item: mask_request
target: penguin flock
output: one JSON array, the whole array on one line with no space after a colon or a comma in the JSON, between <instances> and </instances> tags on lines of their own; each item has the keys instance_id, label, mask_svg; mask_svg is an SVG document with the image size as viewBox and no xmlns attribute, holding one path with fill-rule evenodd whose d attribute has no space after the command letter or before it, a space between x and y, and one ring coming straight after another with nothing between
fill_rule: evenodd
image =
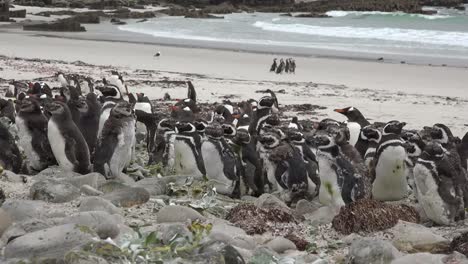
<instances>
[{"instance_id":1,"label":"penguin flock","mask_svg":"<svg viewBox=\"0 0 468 264\"><path fill-rule=\"evenodd\" d=\"M62 87L51 88L45 83L24 84L13 83L4 98L0 99L0 116L6 118L18 128L18 140L13 137L6 125L0 123L0 166L18 173L35 174L51 165L58 165L64 170L84 174L95 171L110 179L118 178L135 158L136 126L139 122L146 127L146 150L149 156L148 165L160 164L164 175L186 175L210 181L219 193L236 198L246 195L258 196L264 193L276 193L290 205L301 199L316 199L325 206L340 207L360 199L374 199L382 201L397 201L414 197L430 219L439 225L448 225L465 217L464 209L468 202L468 133L461 139L455 137L447 126L439 124L417 130L405 130L406 123L395 120L370 123L356 107L349 107L333 110L347 118L344 123L327 117L319 122L299 121L297 117L287 120L283 117L275 92L268 90L265 96L236 103L228 101L208 105L200 103L195 88L191 82L187 82L187 97L171 103L167 111L158 111L146 95L129 93L126 83L118 72L112 72L112 76L96 82L88 78L60 73L56 76Z\"/></svg>"},{"instance_id":2,"label":"penguin flock","mask_svg":"<svg viewBox=\"0 0 468 264\"><path fill-rule=\"evenodd\" d=\"M272 65L270 67L270 72L272 72L278 74L282 74L284 71L284 73L295 74L296 67L296 63L294 59L290 58L288 58L285 60L281 58L279 63L277 62L277 58L274 58Z\"/></svg>"}]
</instances>

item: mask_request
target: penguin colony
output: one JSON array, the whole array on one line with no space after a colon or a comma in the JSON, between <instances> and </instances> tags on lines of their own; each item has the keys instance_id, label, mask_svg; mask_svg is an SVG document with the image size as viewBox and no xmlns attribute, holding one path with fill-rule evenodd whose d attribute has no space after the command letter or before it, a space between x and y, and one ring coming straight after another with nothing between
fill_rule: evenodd
<instances>
[{"instance_id":1,"label":"penguin colony","mask_svg":"<svg viewBox=\"0 0 468 264\"><path fill-rule=\"evenodd\" d=\"M201 108L193 85L189 80L187 98L178 100L170 106L169 113L156 113L148 96L130 93L121 75L113 71L111 77L95 82L88 78L80 78L59 73L57 77L62 87L52 89L45 83L28 84L12 83L4 98L0 99L0 115L17 126L19 139L15 140L5 125L0 124L0 166L18 173L35 174L51 165L58 165L64 170L85 174L93 171L101 173L108 179L118 178L134 159L136 139L136 122L142 123L147 128L146 147L149 157L148 165L162 164L163 174L188 175L201 179L206 176L219 193L237 198L246 195L258 196L265 192L276 193L290 205L301 199L318 199L322 205L340 207L362 198L384 201L396 201L406 199L412 193L430 219L437 224L448 225L465 217L464 209L468 204L468 133L461 139L455 137L447 126L439 124L417 130L405 130L406 123L395 120L384 123L370 123L356 107L349 107L333 110L348 118L344 123L328 118L315 122L299 121L297 117L285 123L280 117L278 100L274 92L268 90L268 95L234 104L228 101L212 105L208 112Z\"/></svg>"}]
</instances>

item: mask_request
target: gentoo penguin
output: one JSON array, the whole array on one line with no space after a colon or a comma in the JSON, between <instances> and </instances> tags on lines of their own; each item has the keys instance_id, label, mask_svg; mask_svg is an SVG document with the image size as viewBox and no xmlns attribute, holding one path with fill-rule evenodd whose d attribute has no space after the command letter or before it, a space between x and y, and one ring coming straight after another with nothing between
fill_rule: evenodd
<instances>
[{"instance_id":1,"label":"gentoo penguin","mask_svg":"<svg viewBox=\"0 0 468 264\"><path fill-rule=\"evenodd\" d=\"M125 101L121 101L112 108L110 115L105 124L103 130L96 147L94 165L95 170L103 175L108 179L114 179L119 177L125 167L129 165L132 158L132 149L135 138L135 124L136 120L134 114L133 105Z\"/></svg>"},{"instance_id":2,"label":"gentoo penguin","mask_svg":"<svg viewBox=\"0 0 468 264\"><path fill-rule=\"evenodd\" d=\"M224 138L224 129L216 120L207 127L205 132L207 139L201 144L201 152L206 170L206 175L207 179L213 181L217 191L222 194L239 198L240 196L239 182L240 178L240 165L234 151Z\"/></svg>"},{"instance_id":3,"label":"gentoo penguin","mask_svg":"<svg viewBox=\"0 0 468 264\"><path fill-rule=\"evenodd\" d=\"M167 168L174 171L178 174L189 175L199 178L206 174L201 151L201 138L193 124L194 118L194 114L188 106L184 108L176 111L180 112L175 115L178 117L175 127L175 134L171 135L168 144L168 159Z\"/></svg>"},{"instance_id":4,"label":"gentoo penguin","mask_svg":"<svg viewBox=\"0 0 468 264\"><path fill-rule=\"evenodd\" d=\"M406 162L407 158L407 154L404 142L400 136L402 129L407 123L396 121L391 121L387 123L383 129L381 140L376 150L376 153L374 159L374 167L371 171L372 178L374 178L372 192L373 198L382 201L391 201L400 200L406 197L408 193L408 188L407 175L408 171Z\"/></svg>"},{"instance_id":5,"label":"gentoo penguin","mask_svg":"<svg viewBox=\"0 0 468 264\"><path fill-rule=\"evenodd\" d=\"M347 124L350 132L350 138L349 143L354 146L355 146L359 139L360 132L362 128L370 124L360 111L357 108L353 107L345 107L347 108L338 109L334 109L335 112L342 114L346 116L348 120Z\"/></svg>"},{"instance_id":6,"label":"gentoo penguin","mask_svg":"<svg viewBox=\"0 0 468 264\"><path fill-rule=\"evenodd\" d=\"M45 106L45 110L50 113L51 117L48 122L48 138L54 155L60 167L67 171L72 171L84 174L91 172L89 149L83 136L74 122L73 122L70 111L65 103L58 101L54 101L49 103Z\"/></svg>"},{"instance_id":7,"label":"gentoo penguin","mask_svg":"<svg viewBox=\"0 0 468 264\"><path fill-rule=\"evenodd\" d=\"M277 58L274 58L273 63L270 68L270 72L275 72L275 71L277 67Z\"/></svg>"},{"instance_id":8,"label":"gentoo penguin","mask_svg":"<svg viewBox=\"0 0 468 264\"><path fill-rule=\"evenodd\" d=\"M96 94L92 93L88 93L85 98L85 101L79 104L80 105L78 109L80 111L79 128L88 145L91 157L95 156L94 155L94 151L96 146L98 129L99 127L99 119L101 111L101 105L98 99Z\"/></svg>"},{"instance_id":9,"label":"gentoo penguin","mask_svg":"<svg viewBox=\"0 0 468 264\"><path fill-rule=\"evenodd\" d=\"M333 136L321 131L315 137L316 144L318 148L317 157L319 168L319 174L321 182L319 193L319 201L326 206L330 205L339 207L357 200L363 198L365 194L362 176L356 175L353 165L345 158L336 144Z\"/></svg>"},{"instance_id":10,"label":"gentoo penguin","mask_svg":"<svg viewBox=\"0 0 468 264\"><path fill-rule=\"evenodd\" d=\"M439 143L435 142L427 145L421 155L418 159L414 168L414 177L417 188L416 196L428 218L440 225L449 225L455 221L465 219L465 214L463 196L463 191L457 179L461 175L455 175L456 171L452 170L452 165L446 155L447 152Z\"/></svg>"},{"instance_id":11,"label":"gentoo penguin","mask_svg":"<svg viewBox=\"0 0 468 264\"><path fill-rule=\"evenodd\" d=\"M56 162L47 136L47 126L48 120L42 112L39 103L36 99L30 97L22 100L18 114L16 118L16 125L18 129L19 141L20 146L22 147L29 163L29 167L30 171L39 172Z\"/></svg>"},{"instance_id":12,"label":"gentoo penguin","mask_svg":"<svg viewBox=\"0 0 468 264\"><path fill-rule=\"evenodd\" d=\"M14 104L12 100L8 100L1 98L0 99L0 117L7 117L13 124L15 121L15 117L16 115L15 108Z\"/></svg>"},{"instance_id":13,"label":"gentoo penguin","mask_svg":"<svg viewBox=\"0 0 468 264\"><path fill-rule=\"evenodd\" d=\"M13 171L15 173L20 173L22 166L22 157L17 145L13 137L10 133L7 127L1 123L0 124L0 166L4 169Z\"/></svg>"}]
</instances>

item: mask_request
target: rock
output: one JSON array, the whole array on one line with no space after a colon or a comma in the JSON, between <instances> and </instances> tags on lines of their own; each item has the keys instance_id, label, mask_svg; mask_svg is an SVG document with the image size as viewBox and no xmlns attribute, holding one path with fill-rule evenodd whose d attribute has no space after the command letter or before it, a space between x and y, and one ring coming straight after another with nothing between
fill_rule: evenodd
<instances>
[{"instance_id":1,"label":"rock","mask_svg":"<svg viewBox=\"0 0 468 264\"><path fill-rule=\"evenodd\" d=\"M81 200L81 202L79 208L80 213L81 212L92 211L101 211L106 212L112 215L113 214L122 214L122 211L114 205L111 202L100 197L86 197Z\"/></svg>"},{"instance_id":2,"label":"rock","mask_svg":"<svg viewBox=\"0 0 468 264\"><path fill-rule=\"evenodd\" d=\"M51 179L35 182L31 187L30 191L30 195L31 199L36 200L42 200L47 202L58 203L62 203L72 201L80 196L80 190L76 187L69 183L63 182L57 180Z\"/></svg>"},{"instance_id":3,"label":"rock","mask_svg":"<svg viewBox=\"0 0 468 264\"><path fill-rule=\"evenodd\" d=\"M4 244L8 243L13 240L26 234L28 233L22 228L20 224L14 223L11 225L10 225L8 229L6 229L2 235L1 240Z\"/></svg>"},{"instance_id":4,"label":"rock","mask_svg":"<svg viewBox=\"0 0 468 264\"><path fill-rule=\"evenodd\" d=\"M46 229L54 226L58 224L56 220L58 219L54 218L42 219L30 218L32 219L27 219L17 223L25 232L29 233L44 229Z\"/></svg>"},{"instance_id":5,"label":"rock","mask_svg":"<svg viewBox=\"0 0 468 264\"><path fill-rule=\"evenodd\" d=\"M4 210L0 208L0 237L2 236L6 229L7 230L13 222L8 213L4 211Z\"/></svg>"},{"instance_id":6,"label":"rock","mask_svg":"<svg viewBox=\"0 0 468 264\"><path fill-rule=\"evenodd\" d=\"M116 18L113 18L109 21L113 24L116 25L123 25L127 24L126 22L119 20L121 19Z\"/></svg>"},{"instance_id":7,"label":"rock","mask_svg":"<svg viewBox=\"0 0 468 264\"><path fill-rule=\"evenodd\" d=\"M19 183L26 183L28 180L28 176L24 175L18 175L11 171L7 170L5 170L1 176L3 181L3 179L4 179L10 182Z\"/></svg>"},{"instance_id":8,"label":"rock","mask_svg":"<svg viewBox=\"0 0 468 264\"><path fill-rule=\"evenodd\" d=\"M333 219L332 224L333 228L339 232L346 234L365 232L371 232L383 230L390 228L396 225L399 219L400 220L411 222L419 222L419 216L414 208L410 206L402 204L400 205L389 204L374 200L361 199L355 202L353 202L341 208L339 214Z\"/></svg>"},{"instance_id":9,"label":"rock","mask_svg":"<svg viewBox=\"0 0 468 264\"><path fill-rule=\"evenodd\" d=\"M89 243L83 246L74 249L70 251L65 255L63 263L70 264L76 263L77 264L94 264L117 263L123 263L120 261L125 254L118 246L112 244L105 241L94 241L96 242Z\"/></svg>"},{"instance_id":10,"label":"rock","mask_svg":"<svg viewBox=\"0 0 468 264\"><path fill-rule=\"evenodd\" d=\"M289 212L290 208L282 201L277 197L271 194L264 193L266 194L262 194L255 202L254 205L260 208L267 209L276 208L280 208L285 210Z\"/></svg>"},{"instance_id":11,"label":"rock","mask_svg":"<svg viewBox=\"0 0 468 264\"><path fill-rule=\"evenodd\" d=\"M128 187L122 189L116 190L110 193L105 194L105 195L101 197L110 201L115 205L119 207L130 207L143 204L149 201L150 195L146 189L139 187Z\"/></svg>"},{"instance_id":12,"label":"rock","mask_svg":"<svg viewBox=\"0 0 468 264\"><path fill-rule=\"evenodd\" d=\"M68 32L83 32L87 30L77 21L73 18L68 18L66 19L62 19L55 22L49 23L32 24L28 25L23 25L23 30L30 31L47 31Z\"/></svg>"},{"instance_id":13,"label":"rock","mask_svg":"<svg viewBox=\"0 0 468 264\"><path fill-rule=\"evenodd\" d=\"M114 238L118 236L120 231L119 228L120 221L115 217L105 212L97 211L92 212L82 212L66 217L62 219L61 224L68 224L73 223L81 226L85 226L91 230L97 233L102 239L106 239L108 237Z\"/></svg>"},{"instance_id":14,"label":"rock","mask_svg":"<svg viewBox=\"0 0 468 264\"><path fill-rule=\"evenodd\" d=\"M443 262L446 264L468 264L468 260L466 256L458 252L453 252L452 254L443 257Z\"/></svg>"},{"instance_id":15,"label":"rock","mask_svg":"<svg viewBox=\"0 0 468 264\"><path fill-rule=\"evenodd\" d=\"M35 180L40 180L54 178L54 179L61 178L69 178L71 177L80 176L81 174L71 171L65 171L61 168L57 166L52 166L45 169L43 170L36 175L34 177Z\"/></svg>"},{"instance_id":16,"label":"rock","mask_svg":"<svg viewBox=\"0 0 468 264\"><path fill-rule=\"evenodd\" d=\"M165 181L161 179L154 177L149 177L151 178L146 178L139 181L134 184L135 187L141 187L146 189L150 194L152 196L162 195L167 194L167 185Z\"/></svg>"},{"instance_id":17,"label":"rock","mask_svg":"<svg viewBox=\"0 0 468 264\"><path fill-rule=\"evenodd\" d=\"M468 256L468 232L464 232L464 233L456 237L451 241L450 246L450 250L453 251L457 251L465 255L466 256Z\"/></svg>"},{"instance_id":18,"label":"rock","mask_svg":"<svg viewBox=\"0 0 468 264\"><path fill-rule=\"evenodd\" d=\"M163 207L157 214L156 213L158 223L162 223L181 222L186 222L187 220L194 221L198 219L204 221L205 217L193 209L188 207L176 205L171 205Z\"/></svg>"},{"instance_id":19,"label":"rock","mask_svg":"<svg viewBox=\"0 0 468 264\"><path fill-rule=\"evenodd\" d=\"M108 180L110 181L105 181L101 184L98 186L98 190L103 192L104 193L109 193L118 190L128 188L129 186L123 183L116 180Z\"/></svg>"},{"instance_id":20,"label":"rock","mask_svg":"<svg viewBox=\"0 0 468 264\"><path fill-rule=\"evenodd\" d=\"M208 237L213 241L223 242L227 244L245 249L250 249L255 248L256 245L254 239L246 235L242 235L243 232L237 235L238 234L231 234L224 232L221 230L217 230L213 231L212 229Z\"/></svg>"},{"instance_id":21,"label":"rock","mask_svg":"<svg viewBox=\"0 0 468 264\"><path fill-rule=\"evenodd\" d=\"M148 234L152 232L156 232L158 238L162 240L163 244L167 245L170 241L176 235L178 235L182 237L187 237L192 240L192 233L187 229L186 224L180 223L163 223L161 224L157 224L140 228L140 233L144 234Z\"/></svg>"},{"instance_id":22,"label":"rock","mask_svg":"<svg viewBox=\"0 0 468 264\"><path fill-rule=\"evenodd\" d=\"M80 189L81 193L90 196L99 196L104 194L104 193L88 185L83 185Z\"/></svg>"},{"instance_id":23,"label":"rock","mask_svg":"<svg viewBox=\"0 0 468 264\"><path fill-rule=\"evenodd\" d=\"M430 229L420 225L403 221L399 221L397 225L387 231L392 233L394 237L393 240L393 245L401 251L410 252L408 253L423 252L438 253L447 252L449 247L449 241L442 237L433 233Z\"/></svg>"},{"instance_id":24,"label":"rock","mask_svg":"<svg viewBox=\"0 0 468 264\"><path fill-rule=\"evenodd\" d=\"M443 260L444 256L445 255L437 254L422 253L419 253L415 254L411 254L398 258L397 259L392 261L391 264L444 264Z\"/></svg>"},{"instance_id":25,"label":"rock","mask_svg":"<svg viewBox=\"0 0 468 264\"><path fill-rule=\"evenodd\" d=\"M80 188L84 185L87 185L97 189L98 185L98 178L103 177L101 174L97 173L89 173L91 174L82 175L71 177L66 178L65 181L73 185L78 188Z\"/></svg>"},{"instance_id":26,"label":"rock","mask_svg":"<svg viewBox=\"0 0 468 264\"><path fill-rule=\"evenodd\" d=\"M339 208L332 206L322 206L316 210L312 213L304 215L304 218L313 226L317 226L331 223L334 218L338 213L339 212Z\"/></svg>"},{"instance_id":27,"label":"rock","mask_svg":"<svg viewBox=\"0 0 468 264\"><path fill-rule=\"evenodd\" d=\"M287 250L296 250L296 246L294 243L287 239L283 237L277 237L267 243L266 246L278 253L282 253L286 251Z\"/></svg>"},{"instance_id":28,"label":"rock","mask_svg":"<svg viewBox=\"0 0 468 264\"><path fill-rule=\"evenodd\" d=\"M62 259L68 251L74 248L85 244L91 242L95 234L90 229L74 224L66 224L26 234L13 240L5 246L4 256L7 258L37 258Z\"/></svg>"},{"instance_id":29,"label":"rock","mask_svg":"<svg viewBox=\"0 0 468 264\"><path fill-rule=\"evenodd\" d=\"M70 264L108 264L108 262L103 258L89 254L89 253L81 251L75 251L77 252L71 251L73 252L68 252L65 257L65 263Z\"/></svg>"},{"instance_id":30,"label":"rock","mask_svg":"<svg viewBox=\"0 0 468 264\"><path fill-rule=\"evenodd\" d=\"M274 263L278 263L278 261L277 261L279 258L278 254L267 247L258 247L254 250L253 255L253 256L249 261L249 263L255 264Z\"/></svg>"},{"instance_id":31,"label":"rock","mask_svg":"<svg viewBox=\"0 0 468 264\"><path fill-rule=\"evenodd\" d=\"M397 249L389 242L377 239L369 238L362 238L364 239L359 239L352 243L348 253L348 257L349 263L359 264L378 263L389 263L393 260L399 257L399 253Z\"/></svg>"},{"instance_id":32,"label":"rock","mask_svg":"<svg viewBox=\"0 0 468 264\"><path fill-rule=\"evenodd\" d=\"M312 213L321 207L323 206L319 203L314 201L312 202L302 199L303 200L299 200L296 205L295 212L298 215L304 216L303 215Z\"/></svg>"},{"instance_id":33,"label":"rock","mask_svg":"<svg viewBox=\"0 0 468 264\"><path fill-rule=\"evenodd\" d=\"M12 221L17 222L25 220L32 218L44 218L47 214L46 203L42 201L18 200L13 199L9 199L2 205L2 209L8 213L12 220Z\"/></svg>"},{"instance_id":34,"label":"rock","mask_svg":"<svg viewBox=\"0 0 468 264\"><path fill-rule=\"evenodd\" d=\"M296 15L295 17L300 18L329 18L332 16L329 16L325 13L316 12L313 12L309 13L305 13Z\"/></svg>"}]
</instances>

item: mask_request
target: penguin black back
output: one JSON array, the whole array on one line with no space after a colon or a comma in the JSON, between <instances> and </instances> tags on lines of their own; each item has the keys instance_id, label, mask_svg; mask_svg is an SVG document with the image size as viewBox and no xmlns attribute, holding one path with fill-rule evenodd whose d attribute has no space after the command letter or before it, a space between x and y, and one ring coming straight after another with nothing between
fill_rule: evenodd
<instances>
[{"instance_id":1,"label":"penguin black back","mask_svg":"<svg viewBox=\"0 0 468 264\"><path fill-rule=\"evenodd\" d=\"M10 133L7 127L0 122L0 165L5 169L13 171L15 173L20 173L22 165L22 157L13 137Z\"/></svg>"}]
</instances>

